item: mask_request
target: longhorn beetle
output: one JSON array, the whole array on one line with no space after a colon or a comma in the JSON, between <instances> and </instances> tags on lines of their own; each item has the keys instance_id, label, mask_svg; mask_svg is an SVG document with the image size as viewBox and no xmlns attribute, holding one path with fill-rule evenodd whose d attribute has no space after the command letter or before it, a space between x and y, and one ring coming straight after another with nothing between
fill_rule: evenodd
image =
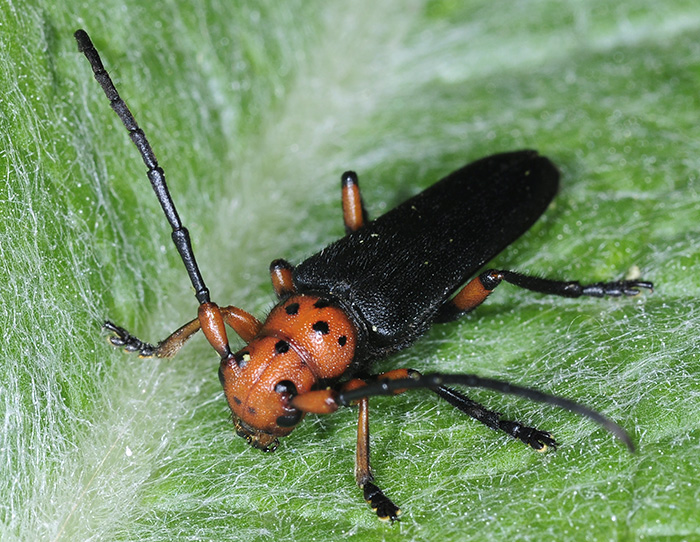
<instances>
[{"instance_id":1,"label":"longhorn beetle","mask_svg":"<svg viewBox=\"0 0 700 542\"><path fill-rule=\"evenodd\" d=\"M183 226L166 185L165 178L148 141L116 89L86 31L75 32L79 50L86 56L98 81L142 157L153 188L172 229L172 239L186 267L199 303L198 316L157 344L145 343L110 321L105 323L112 344L145 357L171 358L200 329L220 357L219 377L238 433L257 449L274 451L280 437L288 435L307 413L332 413L342 406L358 404L359 412L355 476L366 500L382 520L397 520L401 510L374 484L369 462L369 396L398 394L413 388L427 388L469 416L540 451L558 446L551 433L505 419L447 385L486 388L565 408L596 421L634 450L630 437L621 427L594 410L570 400L500 381L467 374L421 374L409 368L371 375L371 364L411 345L434 324L452 321L479 306L502 281L537 292L567 297L633 296L654 286L646 280L628 280L581 285L577 282L543 279L506 270L489 269L474 277L474 273L532 226L553 199L558 187L559 172L548 159L528 150L493 155L467 165L375 220L368 222L355 172L347 171L341 177L342 206L346 235L294 267L280 258L269 265L273 288L279 300L264 322L234 306L219 307L212 302L192 251L188 230ZM234 353L230 348L224 324L228 324L248 345Z\"/></svg>"}]
</instances>

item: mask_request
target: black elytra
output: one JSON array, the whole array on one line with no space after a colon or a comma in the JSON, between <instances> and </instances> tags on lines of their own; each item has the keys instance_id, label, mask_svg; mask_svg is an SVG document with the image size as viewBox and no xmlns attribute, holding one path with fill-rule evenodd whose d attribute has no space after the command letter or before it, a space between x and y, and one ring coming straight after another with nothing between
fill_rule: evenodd
<instances>
[{"instance_id":1,"label":"black elytra","mask_svg":"<svg viewBox=\"0 0 700 542\"><path fill-rule=\"evenodd\" d=\"M468 281L478 269L527 231L545 210L557 192L559 173L551 161L533 151L520 151L487 157L463 167L392 210L336 241L297 265L292 274L297 291L319 292L340 300L368 330L366 341L359 346L365 365L409 346L429 329L441 308L461 285Z\"/></svg>"}]
</instances>

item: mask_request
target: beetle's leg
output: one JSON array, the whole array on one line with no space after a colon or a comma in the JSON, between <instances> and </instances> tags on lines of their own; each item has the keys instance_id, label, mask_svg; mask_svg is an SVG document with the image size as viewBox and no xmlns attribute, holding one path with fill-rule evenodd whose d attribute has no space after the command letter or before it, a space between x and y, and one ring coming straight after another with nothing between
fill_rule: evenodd
<instances>
[{"instance_id":1,"label":"beetle's leg","mask_svg":"<svg viewBox=\"0 0 700 542\"><path fill-rule=\"evenodd\" d=\"M364 498L382 521L396 521L401 513L400 509L389 499L385 496L382 490L373 483L374 478L370 466L369 416L368 407L368 397L358 399L359 413L355 467L355 478L358 486L363 490ZM316 390L295 396L290 402L293 407L305 412L324 414L335 412L339 406L335 399L339 392L330 388ZM362 378L355 378L342 383L341 390L347 391L363 387L368 383ZM401 375L396 377L406 377L406 371L401 369ZM397 371L392 371L384 375L391 375Z\"/></svg>"},{"instance_id":2,"label":"beetle's leg","mask_svg":"<svg viewBox=\"0 0 700 542\"><path fill-rule=\"evenodd\" d=\"M290 263L283 259L277 259L270 263L270 271L273 288L279 300L296 292L292 280L292 275L294 268Z\"/></svg>"},{"instance_id":3,"label":"beetle's leg","mask_svg":"<svg viewBox=\"0 0 700 542\"><path fill-rule=\"evenodd\" d=\"M480 275L480 280L488 290L492 290L502 281L536 292L574 298L583 296L598 297L610 296L614 297L625 296L635 296L639 294L641 288L653 290L653 282L641 280L626 280L606 282L601 282L583 285L576 281L560 281L531 276L507 270L488 270Z\"/></svg>"},{"instance_id":4,"label":"beetle's leg","mask_svg":"<svg viewBox=\"0 0 700 542\"><path fill-rule=\"evenodd\" d=\"M367 214L362 199L359 186L358 178L355 172L351 171L346 171L341 177L342 205L345 228L347 233L361 229L367 221Z\"/></svg>"},{"instance_id":5,"label":"beetle's leg","mask_svg":"<svg viewBox=\"0 0 700 542\"><path fill-rule=\"evenodd\" d=\"M539 452L544 452L549 448L556 449L557 443L549 432L526 426L519 422L502 419L500 413L486 409L484 406L449 387L440 386L431 390L458 409L491 429L502 431L513 438L519 440Z\"/></svg>"},{"instance_id":6,"label":"beetle's leg","mask_svg":"<svg viewBox=\"0 0 700 542\"><path fill-rule=\"evenodd\" d=\"M256 336L263 324L256 318L247 312L234 306L227 306L220 309L222 315L226 324L228 324L247 344Z\"/></svg>"},{"instance_id":7,"label":"beetle's leg","mask_svg":"<svg viewBox=\"0 0 700 542\"><path fill-rule=\"evenodd\" d=\"M526 426L519 422L501 419L501 414L487 409L482 405L451 388L444 386L431 388L433 392L464 413L490 428L498 431L502 431L513 438L519 440L539 452L543 452L548 448L556 449L557 444L549 432ZM370 377L366 381L384 380L382 379L395 380L421 375L418 371L411 369L398 369ZM355 385L349 386L345 385L343 392L361 386ZM403 393L405 389L398 389L392 393L396 394Z\"/></svg>"},{"instance_id":8,"label":"beetle's leg","mask_svg":"<svg viewBox=\"0 0 700 542\"><path fill-rule=\"evenodd\" d=\"M627 280L607 282L600 282L586 285L582 285L577 281L560 281L530 276L507 270L488 270L469 282L450 300L441 307L435 320L437 322L445 322L453 320L472 310L484 301L491 291L503 281L535 292L573 298L584 296L597 297L610 296L614 297L639 295L641 288L653 290L653 282L638 280Z\"/></svg>"},{"instance_id":9,"label":"beetle's leg","mask_svg":"<svg viewBox=\"0 0 700 542\"><path fill-rule=\"evenodd\" d=\"M485 301L492 289L487 288L483 283L480 275L469 281L455 296L441 306L435 318L436 323L450 322L469 312Z\"/></svg>"},{"instance_id":10,"label":"beetle's leg","mask_svg":"<svg viewBox=\"0 0 700 542\"><path fill-rule=\"evenodd\" d=\"M545 393L499 380L481 377L473 374L458 374L436 373L423 375L410 369L400 369L372 377L374 381L355 379L345 383L340 390L327 389L311 391L295 396L290 402L293 407L303 411L324 414L335 412L339 407L355 404L362 399L379 395L393 395L413 389L426 389L437 390L450 384L474 388L483 388L525 398L566 409L595 421L622 441L632 453L635 449L631 437L622 427L593 409L565 398ZM514 426L511 435L522 440L520 434L524 428L516 422L511 422ZM510 434L509 427L500 428ZM538 432L548 437L548 433ZM532 446L529 438L527 444ZM468 404L465 413L469 411ZM450 390L452 396L456 395Z\"/></svg>"},{"instance_id":11,"label":"beetle's leg","mask_svg":"<svg viewBox=\"0 0 700 542\"><path fill-rule=\"evenodd\" d=\"M139 356L145 358L149 357L168 358L174 356L179 350L200 328L200 324L198 319L194 319L181 327L164 340L155 345L150 344L142 341L125 330L109 321L105 322L103 327L113 334L108 338L111 344L118 347L122 347L128 352L138 352Z\"/></svg>"},{"instance_id":12,"label":"beetle's leg","mask_svg":"<svg viewBox=\"0 0 700 542\"><path fill-rule=\"evenodd\" d=\"M201 329L200 319L194 319L181 327L156 345L144 342L132 335L123 328L109 321L105 322L103 327L112 333L108 340L115 346L121 347L128 352L138 352L139 356L145 358L149 357L168 358L173 357L195 333ZM262 326L261 322L247 312L232 306L219 309L224 320L244 341L249 342L257 333Z\"/></svg>"},{"instance_id":13,"label":"beetle's leg","mask_svg":"<svg viewBox=\"0 0 700 542\"><path fill-rule=\"evenodd\" d=\"M374 478L370 466L369 416L368 405L368 398L364 398L359 401L359 412L355 469L356 484L363 490L364 498L382 521L396 521L402 512L373 482Z\"/></svg>"},{"instance_id":14,"label":"beetle's leg","mask_svg":"<svg viewBox=\"0 0 700 542\"><path fill-rule=\"evenodd\" d=\"M245 335L249 335L248 331L253 325L245 317L254 318L243 311L234 307L228 307L220 310L213 302L200 305L200 316L184 325L158 344L154 345L142 341L125 330L109 321L105 322L103 327L114 334L108 338L114 346L122 347L129 352L138 352L140 357L155 357L164 358L173 357L196 332L205 327L204 332L208 340L222 357L228 357L230 351L223 323L225 319L231 320L230 326L240 335L239 327ZM239 311L238 315L230 310ZM230 313L223 313L227 309Z\"/></svg>"}]
</instances>

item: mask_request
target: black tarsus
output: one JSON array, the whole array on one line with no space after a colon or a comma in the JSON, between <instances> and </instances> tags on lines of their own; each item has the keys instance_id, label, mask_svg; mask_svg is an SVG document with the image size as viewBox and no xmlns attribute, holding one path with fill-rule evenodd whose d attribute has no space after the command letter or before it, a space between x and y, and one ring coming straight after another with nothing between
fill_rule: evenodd
<instances>
[{"instance_id":1,"label":"black tarsus","mask_svg":"<svg viewBox=\"0 0 700 542\"><path fill-rule=\"evenodd\" d=\"M152 357L156 355L159 345L154 345L143 341L132 335L122 327L116 325L110 321L106 321L103 325L103 328L113 333L108 339L110 343L114 346L123 348L126 352L138 352L140 357Z\"/></svg>"},{"instance_id":2,"label":"black tarsus","mask_svg":"<svg viewBox=\"0 0 700 542\"><path fill-rule=\"evenodd\" d=\"M632 453L635 449L634 444L626 431L620 426L596 411L574 401L535 390L519 386L495 379L481 377L471 374L443 374L439 373L423 374L416 372L409 377L401 379L391 379L383 378L356 389L339 393L336 400L340 404L345 406L365 397L381 395L393 395L399 390L426 388L434 390L447 385L455 385L476 388L483 388L517 396L566 409L595 421L623 442Z\"/></svg>"},{"instance_id":3,"label":"black tarsus","mask_svg":"<svg viewBox=\"0 0 700 542\"><path fill-rule=\"evenodd\" d=\"M389 499L384 494L382 490L377 487L374 483L367 481L362 487L364 499L376 513L380 520L393 522L399 519L401 512L399 508Z\"/></svg>"},{"instance_id":4,"label":"black tarsus","mask_svg":"<svg viewBox=\"0 0 700 542\"><path fill-rule=\"evenodd\" d=\"M208 303L210 299L209 292L200 273L192 248L188 230L182 224L167 186L163 169L159 165L154 153L144 133L140 128L125 102L120 96L88 34L80 28L74 35L77 42L79 51L83 53L91 65L95 78L102 88L112 108L118 116L127 130L132 141L141 155L148 170L147 175L165 215L172 228L172 239L183 261L195 291L195 296L200 304Z\"/></svg>"},{"instance_id":5,"label":"black tarsus","mask_svg":"<svg viewBox=\"0 0 700 542\"><path fill-rule=\"evenodd\" d=\"M628 296L635 296L639 294L641 288L653 290L653 283L649 281L637 280L627 280L607 282L601 282L583 285L576 281L561 281L542 278L507 270L487 270L479 276L482 283L487 290L493 290L502 281L536 292L574 298L583 296L596 297L602 297L609 296L613 297Z\"/></svg>"}]
</instances>

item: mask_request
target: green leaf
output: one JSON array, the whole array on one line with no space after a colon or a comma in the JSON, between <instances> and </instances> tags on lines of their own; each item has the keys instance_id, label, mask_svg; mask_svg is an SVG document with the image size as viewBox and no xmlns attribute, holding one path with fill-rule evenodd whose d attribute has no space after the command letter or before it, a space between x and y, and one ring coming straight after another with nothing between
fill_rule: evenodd
<instances>
[{"instance_id":1,"label":"green leaf","mask_svg":"<svg viewBox=\"0 0 700 542\"><path fill-rule=\"evenodd\" d=\"M699 286L700 244L699 7L694 1L488 2L223 2L61 2L36 1L0 5L0 276L2 345L0 361L0 540L544 540L692 540L700 537L696 475L700 469ZM485 304L460 322L435 327L419 344L376 367L479 373L582 401L629 429L639 449L633 456L592 422L535 403L474 391L473 397L509 417L551 431L562 446L543 456L490 431L423 391L372 401L372 461L377 483L405 512L400 524L381 524L363 502L353 477L356 413L351 409L327 417L310 417L272 454L261 454L235 435L216 374L218 356L198 337L172 361L140 360L109 347L99 329L106 317L154 342L195 316L196 302L139 158L71 37L79 26L88 31L166 171L173 198L192 235L205 280L218 304L235 304L261 317L274 302L266 267L275 257L297 262L343 234L337 178L345 169L356 169L373 217L472 159L500 151L532 147L552 158L562 171L561 193L540 222L494 261L493 265L556 278L596 281L619 278L636 269L657 288L635 299L560 300L502 285Z\"/></svg>"}]
</instances>

